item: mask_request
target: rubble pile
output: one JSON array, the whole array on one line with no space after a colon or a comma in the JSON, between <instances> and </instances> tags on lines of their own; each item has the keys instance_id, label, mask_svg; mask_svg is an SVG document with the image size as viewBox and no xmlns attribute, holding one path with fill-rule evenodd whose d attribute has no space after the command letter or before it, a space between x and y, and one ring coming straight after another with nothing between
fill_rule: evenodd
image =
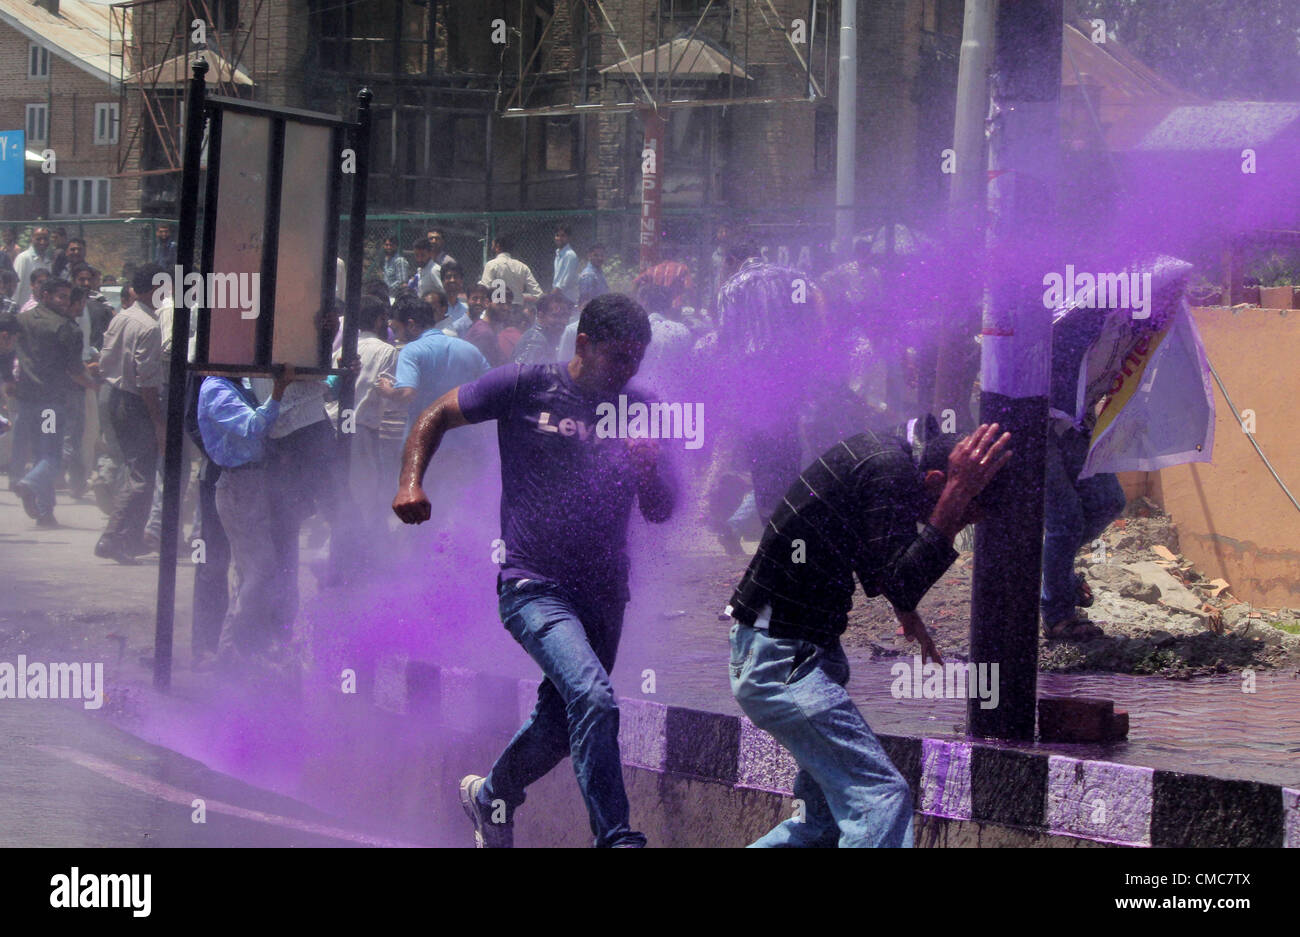
<instances>
[{"instance_id":1,"label":"rubble pile","mask_svg":"<svg viewBox=\"0 0 1300 937\"><path fill-rule=\"evenodd\" d=\"M1040 645L1040 669L1055 671L1096 670L1184 679L1200 675L1236 673L1246 668L1300 670L1300 609L1259 609L1234 596L1229 582L1205 577L1179 551L1178 535L1171 519L1147 498L1136 498L1098 540L1082 549L1075 563L1092 589L1095 603L1082 613L1101 625L1106 635L1089 642L1043 641ZM969 660L969 605L973 554L966 551L923 600L917 609L946 658ZM897 623L887 604L858 596L850 616L850 627L843 640L846 647L869 649L876 657L911 656L918 646L896 635Z\"/></svg>"},{"instance_id":2,"label":"rubble pile","mask_svg":"<svg viewBox=\"0 0 1300 937\"><path fill-rule=\"evenodd\" d=\"M1157 673L1178 679L1205 673L1224 673L1247 667L1300 667L1300 609L1258 609L1234 596L1229 582L1205 577L1179 551L1177 531L1170 518L1146 497L1133 499L1122 517L1116 520L1099 540L1082 550L1075 566L1084 573L1094 593L1094 603L1087 614L1104 627L1107 637L1079 646L1046 646L1041 661L1049 669L1112 669L1123 672Z\"/></svg>"}]
</instances>

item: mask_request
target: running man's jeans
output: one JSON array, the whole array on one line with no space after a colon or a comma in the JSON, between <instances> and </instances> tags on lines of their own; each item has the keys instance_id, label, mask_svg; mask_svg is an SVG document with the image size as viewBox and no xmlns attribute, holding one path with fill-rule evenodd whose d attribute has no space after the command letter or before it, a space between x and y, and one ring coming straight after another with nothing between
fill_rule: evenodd
<instances>
[{"instance_id":1,"label":"running man's jeans","mask_svg":"<svg viewBox=\"0 0 1300 937\"><path fill-rule=\"evenodd\" d=\"M830 649L799 639L773 638L764 630L737 623L731 629L730 677L733 694L748 718L793 754L799 766L792 793L803 805L802 815L784 821L750 846L763 847L912 847L913 806L910 790L844 689L849 673L848 662L838 641Z\"/></svg>"},{"instance_id":2,"label":"running man's jeans","mask_svg":"<svg viewBox=\"0 0 1300 937\"><path fill-rule=\"evenodd\" d=\"M499 585L499 610L506 629L542 669L545 678L539 689L537 705L492 768L479 794L481 807L491 816L494 800L504 802L508 819L525 799L525 789L553 769L567 754L572 756L579 787L588 810L596 847L646 844L644 834L630 830L628 801L623 781L618 741L619 715L610 676L623 624L624 600L580 598L555 582L514 578Z\"/></svg>"},{"instance_id":3,"label":"running man's jeans","mask_svg":"<svg viewBox=\"0 0 1300 937\"><path fill-rule=\"evenodd\" d=\"M36 491L36 506L38 517L50 516L55 505L55 487L62 464L63 449L61 440L68 429L68 409L60 402L39 402L19 400L16 436L14 447L14 460L31 455L35 464L22 479Z\"/></svg>"},{"instance_id":4,"label":"running man's jeans","mask_svg":"<svg viewBox=\"0 0 1300 937\"><path fill-rule=\"evenodd\" d=\"M1078 479L1088 453L1088 437L1072 429L1059 436L1049 427L1046 447L1044 535L1042 570L1041 609L1044 623L1055 623L1072 617L1076 605L1077 589L1074 562L1080 548L1098 538L1103 530L1123 511L1126 501L1122 487L1114 474L1100 473L1085 479Z\"/></svg>"}]
</instances>

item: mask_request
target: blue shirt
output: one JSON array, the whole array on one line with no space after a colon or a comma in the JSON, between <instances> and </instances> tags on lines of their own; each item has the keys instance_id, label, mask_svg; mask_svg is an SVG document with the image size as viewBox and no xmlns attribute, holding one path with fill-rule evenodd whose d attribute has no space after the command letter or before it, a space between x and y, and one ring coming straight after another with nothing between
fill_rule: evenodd
<instances>
[{"instance_id":1,"label":"blue shirt","mask_svg":"<svg viewBox=\"0 0 1300 937\"><path fill-rule=\"evenodd\" d=\"M464 338L473 322L468 316L468 307L462 300L450 306L448 315L433 326L441 330L451 329L456 332L458 337Z\"/></svg>"},{"instance_id":2,"label":"blue shirt","mask_svg":"<svg viewBox=\"0 0 1300 937\"><path fill-rule=\"evenodd\" d=\"M584 306L591 298L609 292L608 284L602 271L596 268L589 262L582 272L579 277L579 303Z\"/></svg>"},{"instance_id":3,"label":"blue shirt","mask_svg":"<svg viewBox=\"0 0 1300 937\"><path fill-rule=\"evenodd\" d=\"M392 258L385 258L383 266L383 277L390 290L394 290L406 284L411 275L409 262L399 253L395 253Z\"/></svg>"},{"instance_id":4,"label":"blue shirt","mask_svg":"<svg viewBox=\"0 0 1300 937\"><path fill-rule=\"evenodd\" d=\"M198 404L198 423L204 447L212 461L226 469L261 461L265 455L267 436L279 413L280 403L271 398L257 408L249 402L255 399L251 390L242 390L230 378L208 377L202 382Z\"/></svg>"},{"instance_id":5,"label":"blue shirt","mask_svg":"<svg viewBox=\"0 0 1300 937\"><path fill-rule=\"evenodd\" d=\"M578 258L576 253L570 245L566 244L563 248L557 248L555 258L552 288L560 291L572 302L577 303L579 299L578 280Z\"/></svg>"},{"instance_id":6,"label":"blue shirt","mask_svg":"<svg viewBox=\"0 0 1300 937\"><path fill-rule=\"evenodd\" d=\"M395 388L415 388L415 393L409 404L406 429L408 433L421 412L452 388L475 380L489 369L489 362L475 346L461 339L448 336L436 328L429 328L417 339L400 348L396 373Z\"/></svg>"}]
</instances>

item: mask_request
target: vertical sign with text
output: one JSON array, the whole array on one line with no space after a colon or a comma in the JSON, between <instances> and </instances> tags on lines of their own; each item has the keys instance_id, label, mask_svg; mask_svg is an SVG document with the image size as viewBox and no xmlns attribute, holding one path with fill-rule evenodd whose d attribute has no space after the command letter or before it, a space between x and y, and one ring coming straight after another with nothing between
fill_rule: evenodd
<instances>
[{"instance_id":1,"label":"vertical sign with text","mask_svg":"<svg viewBox=\"0 0 1300 937\"><path fill-rule=\"evenodd\" d=\"M22 195L25 191L25 130L0 130L0 195Z\"/></svg>"},{"instance_id":2,"label":"vertical sign with text","mask_svg":"<svg viewBox=\"0 0 1300 937\"><path fill-rule=\"evenodd\" d=\"M646 109L642 114L644 129L644 142L641 154L641 207L639 241L640 247L640 264L643 269L658 263L662 193L665 120L656 112Z\"/></svg>"}]
</instances>

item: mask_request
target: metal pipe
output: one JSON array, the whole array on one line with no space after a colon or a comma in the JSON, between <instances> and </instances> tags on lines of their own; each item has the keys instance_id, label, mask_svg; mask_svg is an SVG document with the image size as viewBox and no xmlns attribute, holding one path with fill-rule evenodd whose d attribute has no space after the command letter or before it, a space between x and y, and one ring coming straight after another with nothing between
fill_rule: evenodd
<instances>
[{"instance_id":1,"label":"metal pipe","mask_svg":"<svg viewBox=\"0 0 1300 937\"><path fill-rule=\"evenodd\" d=\"M169 363L165 442L163 456L163 488L155 629L153 681L156 688L163 692L170 688L175 608L177 545L180 516L180 481L184 448L184 418L186 406L186 380L189 331L189 310L184 301L183 282L173 284L172 352ZM204 126L206 60L199 58L193 65L188 89L176 265L185 273L193 268L196 243L201 156Z\"/></svg>"},{"instance_id":2,"label":"metal pipe","mask_svg":"<svg viewBox=\"0 0 1300 937\"><path fill-rule=\"evenodd\" d=\"M846 256L851 255L852 232L854 227L856 126L857 45L856 30L856 12L857 0L841 0L841 20L839 36L839 75L836 172L835 239L841 252Z\"/></svg>"},{"instance_id":3,"label":"metal pipe","mask_svg":"<svg viewBox=\"0 0 1300 937\"><path fill-rule=\"evenodd\" d=\"M344 304L344 317L340 365L346 371L340 381L339 412L353 409L355 401L355 383L349 364L357 355L360 304L363 277L370 149L372 92L364 87L357 93L357 119L351 134L355 161L350 204ZM339 433L340 460L346 471L351 441L351 434ZM337 243L331 242L331 258ZM331 543L332 554L338 545Z\"/></svg>"}]
</instances>

